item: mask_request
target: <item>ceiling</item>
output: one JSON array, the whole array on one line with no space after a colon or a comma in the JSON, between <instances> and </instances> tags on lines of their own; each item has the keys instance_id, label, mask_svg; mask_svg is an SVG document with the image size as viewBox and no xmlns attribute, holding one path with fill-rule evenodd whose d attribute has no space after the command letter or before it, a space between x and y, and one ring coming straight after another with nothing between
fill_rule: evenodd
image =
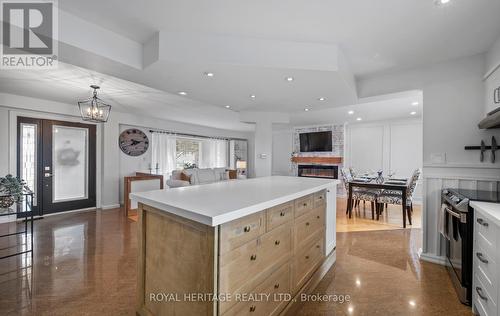
<instances>
[{"instance_id":1,"label":"ceiling","mask_svg":"<svg viewBox=\"0 0 500 316\"><path fill-rule=\"evenodd\" d=\"M397 67L410 67L483 52L489 47L500 32L500 0L452 0L450 4L440 7L435 5L435 0L386 0L382 1L364 0L351 1L339 0L256 0L252 1L224 0L201 1L193 0L174 1L170 0L125 1L121 0L65 0L59 2L62 9L139 42L145 42L157 31L166 31L232 35L236 36L305 42L334 43L339 45L348 57L355 75L360 76Z\"/></svg>"},{"instance_id":2,"label":"ceiling","mask_svg":"<svg viewBox=\"0 0 500 316\"><path fill-rule=\"evenodd\" d=\"M417 66L485 52L500 34L500 0L451 0L450 5L436 6L434 0L365 0L349 1L327 0L300 1L296 0L213 1L127 0L59 0L61 10L119 36L115 37L87 28L76 29L78 24L59 18L60 35L73 27L83 39L90 39L92 44L59 43L60 59L59 68L41 73L25 71L0 71L0 92L37 97L72 104L90 94L89 84L98 83L102 86L101 96L123 111L214 127L247 131L253 127L239 121L239 112L256 111L289 113L292 123L309 124L331 120L347 121L353 118L342 116L347 106L361 106L359 110L375 117L397 113L398 117L408 116L405 106L409 100L374 102L369 106L357 98L355 80L389 71ZM137 68L126 64L124 50L113 56L104 54L122 37L127 38L132 48L136 43L141 52L156 35L178 34L179 41L166 41L158 50L159 58L150 65ZM226 46L214 47L200 43L216 36L224 37L228 45L247 40L249 49L235 53L255 63L238 63L223 54ZM317 51L330 52L339 51L339 58L313 53ZM168 55L178 47L182 47L176 59ZM278 53L272 54L263 48L275 45ZM269 45L251 46L260 40L267 40ZM310 46L308 53L303 53L297 48ZM187 91L187 96L179 96L178 91ZM286 81L285 77L294 77L293 82ZM207 71L213 73L213 77L206 76ZM373 111L379 105L383 110ZM326 68L312 66L324 64ZM286 59L289 64L279 62Z\"/></svg>"},{"instance_id":3,"label":"ceiling","mask_svg":"<svg viewBox=\"0 0 500 316\"><path fill-rule=\"evenodd\" d=\"M92 91L88 83L101 85L98 96L113 107L113 111L118 111L193 124L223 129L245 131L253 131L253 125L240 122L238 113L217 107L204 104L142 85L137 84L76 66L60 63L58 68L53 70L35 71L20 71L14 70L0 71L0 91L19 95L44 99L64 103L76 107L77 102L92 97Z\"/></svg>"},{"instance_id":4,"label":"ceiling","mask_svg":"<svg viewBox=\"0 0 500 316\"><path fill-rule=\"evenodd\" d=\"M404 93L387 95L372 98L360 99L359 103L354 105L314 111L305 111L294 113L290 115L290 124L286 124L276 125L277 129L289 128L291 126L305 126L317 124L357 124L378 121L383 121L405 119L421 119L423 112L423 96L421 91L409 91Z\"/></svg>"}]
</instances>

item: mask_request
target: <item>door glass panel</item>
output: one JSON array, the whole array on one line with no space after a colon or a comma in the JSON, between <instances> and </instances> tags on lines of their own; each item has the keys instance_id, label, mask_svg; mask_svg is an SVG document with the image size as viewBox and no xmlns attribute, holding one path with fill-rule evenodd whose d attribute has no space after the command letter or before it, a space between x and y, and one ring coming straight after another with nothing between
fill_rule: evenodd
<instances>
[{"instance_id":1,"label":"door glass panel","mask_svg":"<svg viewBox=\"0 0 500 316\"><path fill-rule=\"evenodd\" d=\"M53 125L52 133L53 139L53 155L52 159L53 163L52 181L53 191L53 203L58 202L84 199L88 197L88 188L87 184L88 180L88 129L82 128Z\"/></svg>"},{"instance_id":2,"label":"door glass panel","mask_svg":"<svg viewBox=\"0 0 500 316\"><path fill-rule=\"evenodd\" d=\"M37 206L37 192L36 188L37 178L37 163L36 159L37 155L37 125L33 124L21 123L21 129L20 168L20 178L26 181L27 186L34 192L33 202L33 206Z\"/></svg>"}]
</instances>

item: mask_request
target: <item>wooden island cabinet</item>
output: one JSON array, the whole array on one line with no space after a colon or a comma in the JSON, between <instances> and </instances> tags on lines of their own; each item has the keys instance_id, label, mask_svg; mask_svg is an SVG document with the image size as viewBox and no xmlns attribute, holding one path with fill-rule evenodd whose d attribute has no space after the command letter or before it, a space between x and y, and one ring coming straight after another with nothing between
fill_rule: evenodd
<instances>
[{"instance_id":1,"label":"wooden island cabinet","mask_svg":"<svg viewBox=\"0 0 500 316\"><path fill-rule=\"evenodd\" d=\"M269 177L200 186L179 192L161 190L133 194L139 203L137 313L143 315L277 315L289 313L295 308L300 294L312 290L334 262L335 258L335 239L331 240L331 232L327 235L327 221L334 221L335 203L328 205L329 200L334 200L337 181L286 177ZM190 195L192 200L181 202ZM331 249L324 249L327 242Z\"/></svg>"}]
</instances>

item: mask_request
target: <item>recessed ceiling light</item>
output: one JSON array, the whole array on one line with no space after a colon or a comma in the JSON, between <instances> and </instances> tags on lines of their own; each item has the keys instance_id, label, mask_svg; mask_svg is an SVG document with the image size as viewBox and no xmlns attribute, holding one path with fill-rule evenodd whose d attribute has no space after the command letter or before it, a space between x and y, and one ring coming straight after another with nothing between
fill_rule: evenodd
<instances>
[{"instance_id":1,"label":"recessed ceiling light","mask_svg":"<svg viewBox=\"0 0 500 316\"><path fill-rule=\"evenodd\" d=\"M418 112L413 111L409 113L411 114L409 115L414 115Z\"/></svg>"},{"instance_id":2,"label":"recessed ceiling light","mask_svg":"<svg viewBox=\"0 0 500 316\"><path fill-rule=\"evenodd\" d=\"M307 112L309 111L309 108L305 108L304 111Z\"/></svg>"},{"instance_id":3,"label":"recessed ceiling light","mask_svg":"<svg viewBox=\"0 0 500 316\"><path fill-rule=\"evenodd\" d=\"M355 119L358 121L361 121L362 119L363 118L359 117Z\"/></svg>"},{"instance_id":4,"label":"recessed ceiling light","mask_svg":"<svg viewBox=\"0 0 500 316\"><path fill-rule=\"evenodd\" d=\"M353 112L355 111L352 110L348 111L349 116L350 115L353 115L355 113Z\"/></svg>"},{"instance_id":5,"label":"recessed ceiling light","mask_svg":"<svg viewBox=\"0 0 500 316\"><path fill-rule=\"evenodd\" d=\"M295 79L292 77L286 77L285 80L289 82L291 82Z\"/></svg>"},{"instance_id":6,"label":"recessed ceiling light","mask_svg":"<svg viewBox=\"0 0 500 316\"><path fill-rule=\"evenodd\" d=\"M178 94L184 96L188 95L187 94L187 92L183 91L179 91Z\"/></svg>"},{"instance_id":7,"label":"recessed ceiling light","mask_svg":"<svg viewBox=\"0 0 500 316\"><path fill-rule=\"evenodd\" d=\"M450 3L452 1L450 0L435 0L435 4L439 6L445 5Z\"/></svg>"},{"instance_id":8,"label":"recessed ceiling light","mask_svg":"<svg viewBox=\"0 0 500 316\"><path fill-rule=\"evenodd\" d=\"M321 97L317 99L320 101L324 101L327 99L325 97Z\"/></svg>"},{"instance_id":9,"label":"recessed ceiling light","mask_svg":"<svg viewBox=\"0 0 500 316\"><path fill-rule=\"evenodd\" d=\"M228 105L226 105L225 108L229 109L231 107Z\"/></svg>"},{"instance_id":10,"label":"recessed ceiling light","mask_svg":"<svg viewBox=\"0 0 500 316\"><path fill-rule=\"evenodd\" d=\"M252 99L255 99L256 97L256 95L252 95L254 94L250 95L251 100Z\"/></svg>"},{"instance_id":11,"label":"recessed ceiling light","mask_svg":"<svg viewBox=\"0 0 500 316\"><path fill-rule=\"evenodd\" d=\"M214 77L214 73L210 72L205 72L205 74L204 72L205 76L210 77Z\"/></svg>"},{"instance_id":12,"label":"recessed ceiling light","mask_svg":"<svg viewBox=\"0 0 500 316\"><path fill-rule=\"evenodd\" d=\"M413 103L412 101L412 106L418 106L419 104L419 102L418 101L414 101Z\"/></svg>"}]
</instances>

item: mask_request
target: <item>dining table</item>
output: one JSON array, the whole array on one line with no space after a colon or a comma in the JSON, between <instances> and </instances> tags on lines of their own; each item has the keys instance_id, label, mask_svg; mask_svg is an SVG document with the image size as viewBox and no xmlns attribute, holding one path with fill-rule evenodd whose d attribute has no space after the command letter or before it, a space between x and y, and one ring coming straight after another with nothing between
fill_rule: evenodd
<instances>
[{"instance_id":1,"label":"dining table","mask_svg":"<svg viewBox=\"0 0 500 316\"><path fill-rule=\"evenodd\" d=\"M349 218L352 218L352 214L353 202L352 196L353 188L357 187L359 188L381 190L400 191L402 195L403 228L406 228L406 212L405 208L407 201L407 179L398 179L394 178L382 179L380 177L367 176L363 177L355 178L348 182L348 194L347 211L349 215ZM379 215L377 212L377 220L379 219Z\"/></svg>"}]
</instances>

